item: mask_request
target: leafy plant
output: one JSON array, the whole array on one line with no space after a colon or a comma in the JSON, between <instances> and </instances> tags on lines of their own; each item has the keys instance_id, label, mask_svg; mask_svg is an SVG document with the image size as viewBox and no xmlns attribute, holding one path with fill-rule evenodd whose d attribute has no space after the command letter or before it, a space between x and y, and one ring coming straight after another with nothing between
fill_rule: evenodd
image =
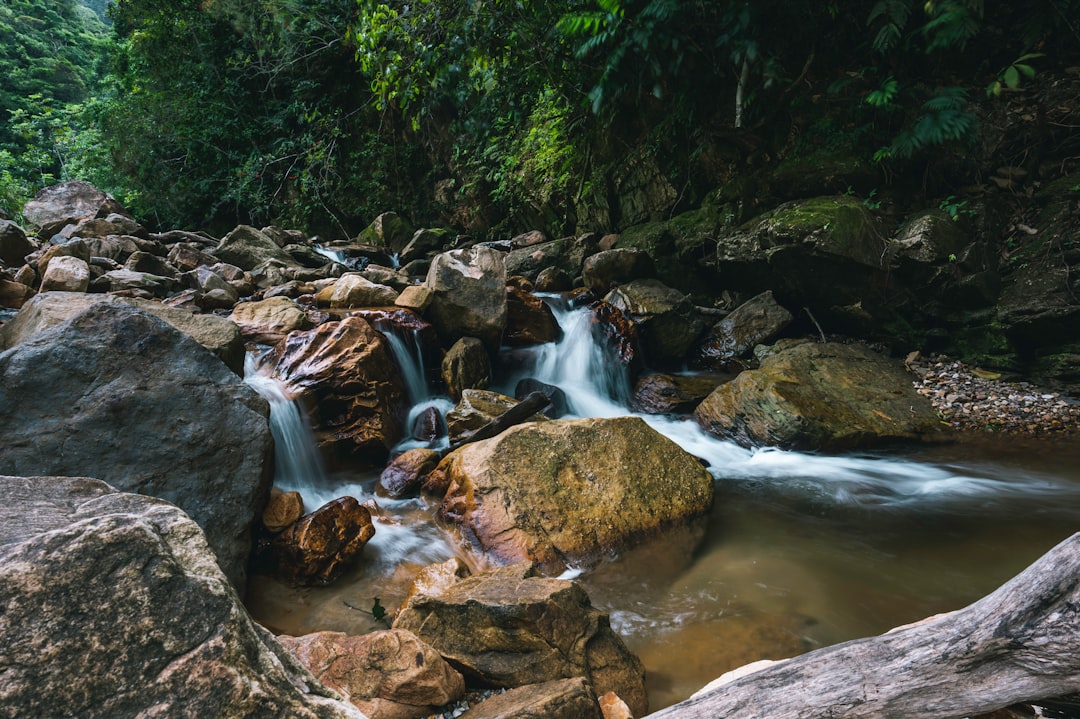
<instances>
[{"instance_id":1,"label":"leafy plant","mask_svg":"<svg viewBox=\"0 0 1080 719\"><path fill-rule=\"evenodd\" d=\"M969 201L959 199L951 195L943 199L939 204L939 209L945 211L948 216L955 222L959 221L962 217L970 217L975 215L975 211L967 207Z\"/></svg>"},{"instance_id":2,"label":"leafy plant","mask_svg":"<svg viewBox=\"0 0 1080 719\"><path fill-rule=\"evenodd\" d=\"M1006 88L1012 90L1019 89L1021 77L1034 78L1036 74L1035 69L1028 63L1032 60L1044 57L1044 53L1027 53L1019 57L1000 72L995 80L988 85L986 91L987 95L997 97Z\"/></svg>"},{"instance_id":3,"label":"leafy plant","mask_svg":"<svg viewBox=\"0 0 1080 719\"><path fill-rule=\"evenodd\" d=\"M874 156L875 161L880 162L889 159L908 159L924 148L944 145L951 142L967 142L974 138L976 127L976 117L967 107L967 91L958 87L946 87L937 89L933 96L924 102L915 121L896 135L890 144L879 149Z\"/></svg>"}]
</instances>

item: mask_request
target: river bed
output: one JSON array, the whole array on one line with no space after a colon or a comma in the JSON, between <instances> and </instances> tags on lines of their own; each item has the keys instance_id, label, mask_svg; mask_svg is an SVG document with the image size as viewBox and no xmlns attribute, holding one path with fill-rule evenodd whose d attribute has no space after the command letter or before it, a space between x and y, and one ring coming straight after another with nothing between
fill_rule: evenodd
<instances>
[{"instance_id":1,"label":"river bed","mask_svg":"<svg viewBox=\"0 0 1080 719\"><path fill-rule=\"evenodd\" d=\"M963 606L990 592L1073 532L1080 530L1080 444L1075 439L1051 441L973 434L956 443L912 447L886 454L829 456L771 450L749 450L705 436L691 422L649 417L654 426L708 462L717 482L716 502L701 542L678 531L584 571L567 573L582 584L596 606L609 613L613 627L645 664L651 709L656 710L682 700L722 672L760 658L781 658L849 639L881 633L889 628ZM389 626L371 614L375 598L391 611L401 602L414 573L424 565L458 555L476 572L486 560L462 547L456 535L435 523L428 499L391 500L374 497L375 473L278 480L280 486L302 490L308 510L345 493L377 501L376 533L358 567L331 587L296 589L259 574L250 579L247 602L254 617L275 632L296 634L328 629L356 634ZM516 372L563 386L581 416L626 415L625 398L603 355L575 324L582 316L565 310L560 315L568 339L544 350ZM510 387L517 378L512 372L504 380Z\"/></svg>"}]
</instances>

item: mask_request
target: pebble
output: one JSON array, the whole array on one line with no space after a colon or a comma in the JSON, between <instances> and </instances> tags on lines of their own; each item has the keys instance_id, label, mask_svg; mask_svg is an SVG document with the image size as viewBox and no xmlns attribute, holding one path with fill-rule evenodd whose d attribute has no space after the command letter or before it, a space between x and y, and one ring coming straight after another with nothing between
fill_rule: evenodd
<instances>
[{"instance_id":1,"label":"pebble","mask_svg":"<svg viewBox=\"0 0 1080 719\"><path fill-rule=\"evenodd\" d=\"M1034 386L1026 382L1015 382L1000 378L987 378L994 373L970 367L962 362L941 356L925 357L913 352L904 363L915 377L913 384L918 393L929 398L942 420L958 430L994 432L1030 436L1080 434L1080 399Z\"/></svg>"}]
</instances>

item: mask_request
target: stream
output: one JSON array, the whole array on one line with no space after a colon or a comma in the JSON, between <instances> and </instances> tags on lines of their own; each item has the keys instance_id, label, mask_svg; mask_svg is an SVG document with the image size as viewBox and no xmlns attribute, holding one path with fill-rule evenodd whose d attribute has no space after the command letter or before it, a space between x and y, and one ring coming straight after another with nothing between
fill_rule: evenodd
<instances>
[{"instance_id":1,"label":"stream","mask_svg":"<svg viewBox=\"0 0 1080 719\"><path fill-rule=\"evenodd\" d=\"M612 626L643 661L652 712L679 701L728 669L762 658L781 658L957 609L987 594L1080 527L1080 443L1037 441L991 435L944 445L915 446L888 453L823 455L767 449L751 450L707 436L692 420L641 415L652 426L707 462L717 484L716 500L704 540L697 545L677 531L610 559L588 572L567 572L586 589L594 605L609 613ZM301 491L308 511L344 494L377 501L382 510L360 565L331 587L297 589L260 574L250 577L246 604L254 617L274 632L296 635L325 629L359 634L388 626L369 613L375 598L391 610L400 603L417 569L458 555L475 571L484 568L484 559L464 550L454 535L431 520L434 504L423 498L395 500L374 496L377 474L325 474L303 417L271 379L256 374L250 361L247 381L272 403L271 422L278 448L276 486ZM628 415L629 381L592 337L588 310L564 307L557 298L548 298L565 333L560 342L513 353L495 389L512 395L517 380L529 376L564 389L575 417ZM390 340L408 383L415 412L432 404L444 412L453 406L448 398L431 396L408 337Z\"/></svg>"}]
</instances>

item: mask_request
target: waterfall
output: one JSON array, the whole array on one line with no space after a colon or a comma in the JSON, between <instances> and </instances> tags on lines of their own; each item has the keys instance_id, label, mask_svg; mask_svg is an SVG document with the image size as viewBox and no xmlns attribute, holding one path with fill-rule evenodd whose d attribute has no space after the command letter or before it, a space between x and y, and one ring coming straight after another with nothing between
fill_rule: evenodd
<instances>
[{"instance_id":1,"label":"waterfall","mask_svg":"<svg viewBox=\"0 0 1080 719\"><path fill-rule=\"evenodd\" d=\"M343 251L320 245L313 245L314 251L322 255L332 261L341 264L346 264L346 257Z\"/></svg>"},{"instance_id":2,"label":"waterfall","mask_svg":"<svg viewBox=\"0 0 1080 719\"><path fill-rule=\"evenodd\" d=\"M389 322L375 322L375 327L386 339L405 385L408 401L412 407L429 399L430 395L424 358L424 354L419 332L413 329L402 329Z\"/></svg>"},{"instance_id":3,"label":"waterfall","mask_svg":"<svg viewBox=\"0 0 1080 719\"><path fill-rule=\"evenodd\" d=\"M297 402L287 396L280 381L259 371L256 357L250 353L245 358L245 382L270 404L270 427L275 443L275 471L274 484L285 491L296 490L304 494L325 489L327 485L326 473L310 426Z\"/></svg>"},{"instance_id":4,"label":"waterfall","mask_svg":"<svg viewBox=\"0 0 1080 719\"><path fill-rule=\"evenodd\" d=\"M630 386L628 373L595 339L590 309L572 308L558 298L545 295L564 333L561 340L529 349L522 368L502 388L510 395L517 381L527 376L561 388L566 394L572 417L607 417L635 415L697 457L702 458L721 485L732 491L798 499L826 505L873 509L947 508L978 501L988 505L1006 503L1024 497L1034 500L1051 496L1079 498L1077 488L1052 478L1029 477L1023 483L1006 476L987 476L987 467L938 466L887 455L825 455L768 448L751 449L708 435L692 418L642 414L629 411Z\"/></svg>"}]
</instances>

